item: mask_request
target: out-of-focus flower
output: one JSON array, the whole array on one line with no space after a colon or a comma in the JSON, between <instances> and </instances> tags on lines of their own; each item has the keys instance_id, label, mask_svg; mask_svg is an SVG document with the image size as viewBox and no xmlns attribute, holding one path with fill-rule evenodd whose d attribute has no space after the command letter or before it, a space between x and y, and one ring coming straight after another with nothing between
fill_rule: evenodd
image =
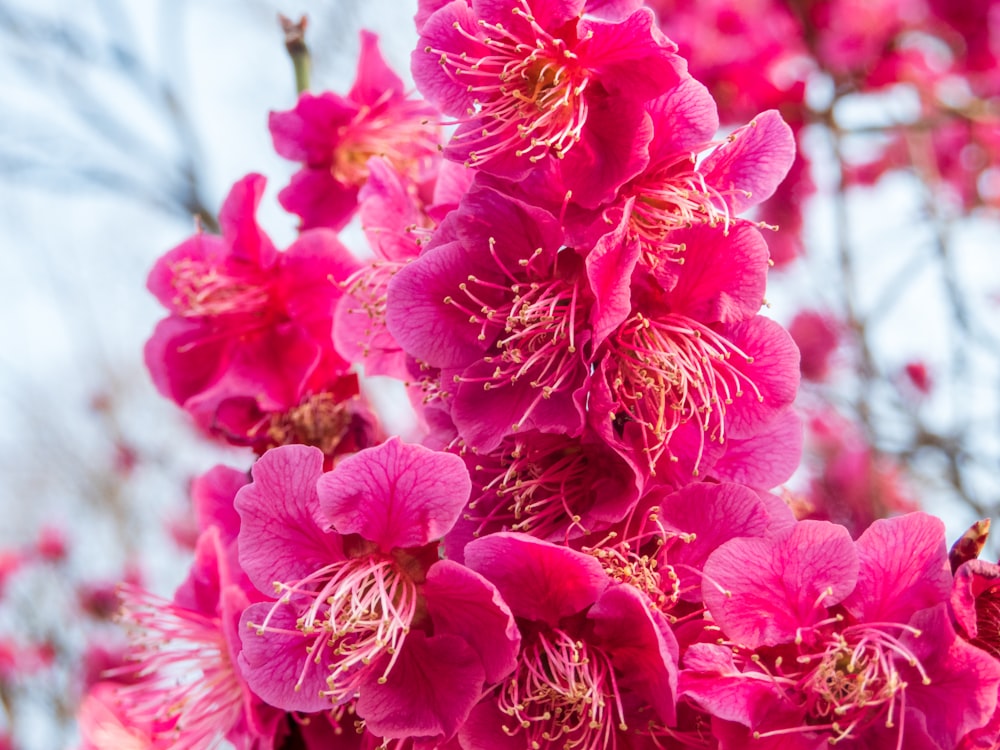
<instances>
[{"instance_id":1,"label":"out-of-focus flower","mask_svg":"<svg viewBox=\"0 0 1000 750\"><path fill-rule=\"evenodd\" d=\"M318 227L342 229L356 212L359 190L369 178L369 158L384 158L404 180L408 190L416 191L423 182L433 178L439 143L436 111L425 102L407 97L402 81L386 64L379 51L377 35L363 30L356 80L346 96L326 92L318 94L303 92L293 110L271 113L269 124L276 151L282 156L303 165L279 195L279 201L286 210L300 217L302 230Z\"/></svg>"}]
</instances>

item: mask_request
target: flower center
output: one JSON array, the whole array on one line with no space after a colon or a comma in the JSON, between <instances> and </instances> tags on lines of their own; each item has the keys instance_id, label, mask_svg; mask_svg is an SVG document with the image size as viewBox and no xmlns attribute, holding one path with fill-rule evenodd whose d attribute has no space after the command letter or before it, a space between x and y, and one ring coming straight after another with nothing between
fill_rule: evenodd
<instances>
[{"instance_id":1,"label":"flower center","mask_svg":"<svg viewBox=\"0 0 1000 750\"><path fill-rule=\"evenodd\" d=\"M654 320L637 313L623 324L609 340L610 345L608 377L611 393L618 398L619 418L637 423L640 427L650 470L654 472L656 462L667 450L671 436L681 425L694 421L700 429L701 438L692 473L697 476L706 441L724 442L726 408L748 388L760 400L764 400L754 383L730 361L734 354L750 364L753 360L729 341L706 326L684 316L669 314Z\"/></svg>"},{"instance_id":2,"label":"flower center","mask_svg":"<svg viewBox=\"0 0 1000 750\"><path fill-rule=\"evenodd\" d=\"M838 632L829 632L816 640L797 638L798 654L794 662L784 662L778 657L767 671L778 687L806 711L803 725L755 733L755 737L761 738L800 733L827 732L830 744L861 737L867 728L880 721L886 728L898 727L896 750L904 747L903 718L907 680L902 670L906 668L925 685L930 684L930 678L914 652L902 640L904 633L918 638L922 632L911 626L898 623L865 623L845 627ZM840 616L819 625L829 625L840 620ZM754 655L753 660L761 667L763 663Z\"/></svg>"},{"instance_id":3,"label":"flower center","mask_svg":"<svg viewBox=\"0 0 1000 750\"><path fill-rule=\"evenodd\" d=\"M510 736L523 734L530 748L558 747L576 750L614 750L617 746L617 730L626 730L620 696L610 660L604 652L574 638L559 628L540 631L529 645L523 648L519 669L502 686L499 698L499 708L514 721L504 723L503 730Z\"/></svg>"},{"instance_id":4,"label":"flower center","mask_svg":"<svg viewBox=\"0 0 1000 750\"><path fill-rule=\"evenodd\" d=\"M249 269L244 273L227 272L204 261L192 259L184 259L172 264L170 268L173 274L172 284L175 291L173 302L179 315L186 317L215 317L228 315L263 316L270 302L271 294L267 281L262 277L257 269Z\"/></svg>"},{"instance_id":5,"label":"flower center","mask_svg":"<svg viewBox=\"0 0 1000 750\"><path fill-rule=\"evenodd\" d=\"M586 314L581 311L581 281L578 273L563 274L556 268L559 258L572 251L567 250L556 255L549 275L538 281L519 280L503 267L508 283L480 279L471 275L459 285L464 301L448 295L443 301L469 315L469 321L480 326L479 340L486 340L488 330L500 328L500 334L482 360L494 368L491 374L455 375L455 382L480 382L484 391L525 382L538 393L511 427L516 431L541 400L550 398L558 389L578 387L584 374L584 364L577 348L582 344Z\"/></svg>"},{"instance_id":6,"label":"flower center","mask_svg":"<svg viewBox=\"0 0 1000 750\"><path fill-rule=\"evenodd\" d=\"M351 122L338 128L338 143L333 153L330 170L333 177L343 184L359 187L367 181L369 175L368 160L376 156L385 158L400 175L411 181L418 179L423 166L439 149L438 127L431 122L432 112L425 102L405 100L390 102L393 92L387 90L379 101L361 107Z\"/></svg>"},{"instance_id":7,"label":"flower center","mask_svg":"<svg viewBox=\"0 0 1000 750\"><path fill-rule=\"evenodd\" d=\"M260 449L261 451L282 445L297 444L311 445L320 448L325 456L332 456L348 432L352 419L352 414L346 403L336 394L328 392L307 395L301 403L285 412L272 414L266 429L266 442Z\"/></svg>"},{"instance_id":8,"label":"flower center","mask_svg":"<svg viewBox=\"0 0 1000 750\"><path fill-rule=\"evenodd\" d=\"M460 136L469 139L470 152L467 166L476 167L499 155L512 152L534 163L552 154L561 159L579 139L589 110L583 95L589 81L589 72L579 64L577 57L564 40L553 36L537 23L525 1L520 6L512 9L517 28L527 24L531 29L521 37L501 24L479 21L483 36L472 35L456 23L456 29L468 40L484 48L481 56L473 58L466 53L456 54L428 47L425 51L440 56L440 62L456 82L467 89L475 98L467 119L482 122L482 130L468 130Z\"/></svg>"},{"instance_id":9,"label":"flower center","mask_svg":"<svg viewBox=\"0 0 1000 750\"><path fill-rule=\"evenodd\" d=\"M372 664L385 655L389 657L378 681L383 683L395 664L418 607L418 594L416 585L391 558L370 554L330 564L299 581L274 584L281 596L262 624L251 624L260 636L270 632L287 632L268 625L277 607L295 605L299 612L295 631L312 641L295 689L301 689L307 672L314 665L324 665L329 671L326 690L321 692L338 705L355 697Z\"/></svg>"},{"instance_id":10,"label":"flower center","mask_svg":"<svg viewBox=\"0 0 1000 750\"><path fill-rule=\"evenodd\" d=\"M918 659L898 638L871 624L850 627L828 639L819 653L799 655L798 662L815 665L801 680L802 689L806 693L810 719L818 723L829 722L829 729L837 740L849 737L880 717L884 717L885 727L893 727L900 716L903 697L907 684L897 668L900 659L917 668L925 682L929 680ZM900 624L903 629L914 630Z\"/></svg>"},{"instance_id":11,"label":"flower center","mask_svg":"<svg viewBox=\"0 0 1000 750\"><path fill-rule=\"evenodd\" d=\"M581 512L594 504L589 479L593 471L586 452L576 441L560 437L533 435L530 439L516 440L512 450L480 456L476 466L477 475L484 474L491 478L483 484L481 493L468 506L482 520L475 534L489 533L500 528L532 534L537 537L566 539L574 528L588 534L582 523Z\"/></svg>"},{"instance_id":12,"label":"flower center","mask_svg":"<svg viewBox=\"0 0 1000 750\"><path fill-rule=\"evenodd\" d=\"M640 239L643 262L654 267L661 261L683 262L684 246L668 241L669 233L675 230L705 224L714 227L722 225L723 231L728 231L732 221L726 201L718 190L706 184L702 175L694 167L694 156L680 155L676 161L647 176L643 176L632 188L632 193L636 198L629 221L630 230Z\"/></svg>"}]
</instances>

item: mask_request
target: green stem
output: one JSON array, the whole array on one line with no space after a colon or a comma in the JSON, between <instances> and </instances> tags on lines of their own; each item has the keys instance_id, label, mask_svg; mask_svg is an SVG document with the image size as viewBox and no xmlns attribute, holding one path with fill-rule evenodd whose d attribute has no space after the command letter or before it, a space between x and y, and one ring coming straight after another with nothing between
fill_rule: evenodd
<instances>
[{"instance_id":1,"label":"green stem","mask_svg":"<svg viewBox=\"0 0 1000 750\"><path fill-rule=\"evenodd\" d=\"M285 45L293 64L297 93L300 94L308 89L310 84L311 57L308 47L305 42L305 31L307 24L307 18L303 15L298 22L294 22L279 13L279 21L285 34Z\"/></svg>"}]
</instances>

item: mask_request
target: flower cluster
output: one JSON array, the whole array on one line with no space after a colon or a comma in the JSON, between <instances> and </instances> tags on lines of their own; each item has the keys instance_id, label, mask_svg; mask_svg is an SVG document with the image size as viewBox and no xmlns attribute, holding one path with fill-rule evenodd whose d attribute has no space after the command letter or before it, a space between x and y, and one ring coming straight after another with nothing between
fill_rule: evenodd
<instances>
[{"instance_id":1,"label":"flower cluster","mask_svg":"<svg viewBox=\"0 0 1000 750\"><path fill-rule=\"evenodd\" d=\"M237 183L221 212L221 237L199 233L161 258L148 285L169 312L145 348L153 381L210 435L255 450L250 474L219 466L193 484L199 536L190 575L170 601L133 586L122 589L121 618L133 632L126 659L93 688L80 713L85 748L347 748L486 750L710 748L992 748L1000 739L996 567L973 559L982 534L947 553L942 522L919 512L873 522L854 539L846 527L824 520L798 520L778 491L800 461L802 424L792 408L800 372L799 352L788 332L761 312L770 260L768 227L745 214L773 194L794 163L794 134L775 110L764 111L719 140L717 104L639 0L423 0L411 68L423 101L406 94L369 33L363 34L357 82L347 96L303 93L295 109L270 116L276 150L303 166L278 198L302 222L297 241L279 252L254 221L264 179L253 174ZM356 369L404 380L422 429L422 445L388 437L361 396ZM334 234L358 213L371 255L355 261Z\"/></svg>"}]
</instances>

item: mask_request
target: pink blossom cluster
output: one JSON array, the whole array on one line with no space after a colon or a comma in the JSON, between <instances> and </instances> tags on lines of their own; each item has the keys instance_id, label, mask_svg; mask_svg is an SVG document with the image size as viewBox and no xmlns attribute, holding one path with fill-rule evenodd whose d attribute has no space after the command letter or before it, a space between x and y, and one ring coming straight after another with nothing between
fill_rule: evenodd
<instances>
[{"instance_id":1,"label":"pink blossom cluster","mask_svg":"<svg viewBox=\"0 0 1000 750\"><path fill-rule=\"evenodd\" d=\"M79 714L84 749L107 748L369 748L484 750L722 748L989 748L1000 742L999 568L976 559L984 533L974 530L949 558L942 522L917 511L875 521L855 535L829 520L798 520L778 489L800 462L802 425L792 406L800 375L799 351L785 329L762 314L772 228L743 215L773 194L794 163L794 134L775 109L765 110L720 140L717 103L639 0L422 0L411 67L422 100L408 94L366 32L354 87L347 95L303 93L294 109L270 116L275 149L301 166L278 200L301 220L299 238L279 251L254 219L265 181L253 174L235 184L220 213L221 236L199 232L157 261L147 285L168 312L145 348L152 379L207 434L254 451L251 471L217 466L191 485L199 538L189 575L170 600L135 585L122 587L120 617L131 633L129 653L92 688ZM420 444L388 436L358 386L359 371L403 380L422 428ZM371 252L355 260L334 233L359 215Z\"/></svg>"},{"instance_id":2,"label":"pink blossom cluster","mask_svg":"<svg viewBox=\"0 0 1000 750\"><path fill-rule=\"evenodd\" d=\"M1000 61L1000 5L994 0L807 0L699 1L650 0L662 27L689 60L693 74L713 91L725 123L737 124L761 109L777 108L803 145L808 125L833 126L843 134L851 128L837 120L836 101L851 97L880 96L906 89L917 102L916 112L882 127L883 132L863 157L845 165L845 185L871 184L892 170L910 169L934 192L936 200L964 211L1000 209L1000 83L996 71ZM802 254L803 199L815 192L809 155L802 148L776 198L762 207L761 218L784 229L771 244L775 264L785 264ZM808 95L821 79L834 98Z\"/></svg>"}]
</instances>

